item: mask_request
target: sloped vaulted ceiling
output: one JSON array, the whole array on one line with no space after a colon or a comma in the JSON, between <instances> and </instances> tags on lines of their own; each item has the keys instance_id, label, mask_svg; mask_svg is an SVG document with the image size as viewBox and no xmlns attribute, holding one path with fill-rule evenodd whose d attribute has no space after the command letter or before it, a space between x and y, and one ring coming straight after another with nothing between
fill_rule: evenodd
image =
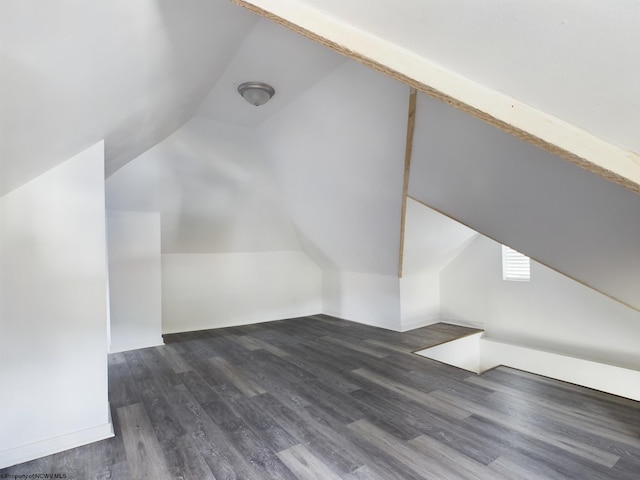
<instances>
[{"instance_id":1,"label":"sloped vaulted ceiling","mask_svg":"<svg viewBox=\"0 0 640 480\"><path fill-rule=\"evenodd\" d=\"M423 0L394 1L390 0L293 0L285 3L275 0L232 0L328 44L427 93L442 99L496 126L630 189L640 194L640 68L637 46L640 42L640 3L630 0L608 2L563 0L556 2L515 2L504 0L491 2Z\"/></svg>"},{"instance_id":2,"label":"sloped vaulted ceiling","mask_svg":"<svg viewBox=\"0 0 640 480\"><path fill-rule=\"evenodd\" d=\"M270 27L249 12L226 0L95 0L91 2L75 0L5 0L0 3L1 76L0 103L0 196L104 137L106 141L107 175L147 150L197 114L214 122L196 122L191 126L236 123L258 134L276 175L298 234L339 268L391 275L398 260L402 161L407 87L388 78L367 80L359 93L378 86L396 101L370 113L369 99L350 94L349 79L373 73L363 68L318 54L305 57L301 37L270 33ZM635 133L640 130L639 34L637 2L554 2L551 8L540 2L533 7L505 0L487 3L421 1L253 0L249 2L330 37L366 63L366 56L408 83L417 82L470 113L503 127L511 125L515 134L576 159L615 173L613 177L640 193L640 144ZM570 190L580 191L595 208L585 214L597 236L590 237L593 249L572 250L570 242L551 256L548 251L578 235L585 222L548 223L542 202L527 202L521 210L527 230L511 233L494 226L491 215L469 215L469 201L457 210L455 201L464 200L452 182L435 184L434 172L446 158L453 169L470 162L478 168L477 149L453 164L454 148L476 128L457 116L439 137L428 141L437 128L417 129L416 158L422 160L426 181L416 181L420 164L416 159L411 194L475 228L637 308L636 292L638 283L637 260L637 195L619 193L615 185L602 186L588 175L567 174L569 180L553 189L566 208L577 202ZM279 94L256 116L249 118L234 85L260 73L272 77ZM266 51L281 52L284 44L301 56L291 63L270 52L264 62L247 47L261 40ZM343 203L333 189L323 189L324 199L310 194L320 175L345 185ZM626 247L609 254L607 265L614 265L603 285L593 257L617 244ZM486 159L510 142L499 137L502 146L488 142ZM196 209L199 223L203 213L199 202L186 198L182 205ZM518 143L513 156L537 156ZM433 122L442 127L449 108L440 102L443 112ZM335 238L336 226L349 225L350 234ZM453 146L439 156L438 149L450 135ZM175 136L178 142L200 131L196 128ZM302 81L293 86L286 77L293 70ZM306 162L309 166L296 178L290 173ZM625 216L611 214L619 203L625 206ZM417 114L438 112L426 103ZM495 198L497 204L512 205L505 195ZM176 248L188 245L181 230ZM340 102L329 90L346 92ZM560 175L545 175L550 183L559 181ZM579 266L586 262L593 266L587 274ZM479 140L499 138L491 131ZM198 233L203 225L186 222ZM287 246L296 243L286 231ZM181 157L170 161L182 169ZM348 165L338 161L343 156L353 162ZM341 168L341 176L326 173ZM561 160L544 155L549 163ZM299 188L306 180L311 188Z\"/></svg>"},{"instance_id":3,"label":"sloped vaulted ceiling","mask_svg":"<svg viewBox=\"0 0 640 480\"><path fill-rule=\"evenodd\" d=\"M257 21L257 17L225 0L47 0L2 0L0 8L0 195L21 185L101 139L105 139L107 175L156 144L191 118L246 35Z\"/></svg>"}]
</instances>

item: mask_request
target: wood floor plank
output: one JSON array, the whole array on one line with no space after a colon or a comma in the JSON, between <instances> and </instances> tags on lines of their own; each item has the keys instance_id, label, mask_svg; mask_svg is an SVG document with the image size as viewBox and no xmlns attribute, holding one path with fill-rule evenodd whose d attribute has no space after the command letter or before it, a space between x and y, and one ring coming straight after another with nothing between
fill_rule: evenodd
<instances>
[{"instance_id":1,"label":"wood floor plank","mask_svg":"<svg viewBox=\"0 0 640 480\"><path fill-rule=\"evenodd\" d=\"M513 475L507 475L501 472L495 470L491 471L483 464L438 441L431 437L423 434L409 441L409 444L430 458L435 462L443 462L455 469L456 473L468 480L513 480Z\"/></svg>"},{"instance_id":2,"label":"wood floor plank","mask_svg":"<svg viewBox=\"0 0 640 480\"><path fill-rule=\"evenodd\" d=\"M222 358L218 357L214 357L210 359L210 361L226 380L232 384L246 396L249 397L266 393L266 390L251 380L239 369L235 367Z\"/></svg>"},{"instance_id":3,"label":"wood floor plank","mask_svg":"<svg viewBox=\"0 0 640 480\"><path fill-rule=\"evenodd\" d=\"M488 467L490 471L502 476L510 479L533 480L544 480L550 478L541 473L529 470L522 461L516 462L501 456L491 463Z\"/></svg>"},{"instance_id":4,"label":"wood floor plank","mask_svg":"<svg viewBox=\"0 0 640 480\"><path fill-rule=\"evenodd\" d=\"M385 453L392 456L400 461L417 475L423 478L444 478L454 480L464 480L465 477L457 472L450 466L441 463L433 462L431 458L426 456L420 455L418 451L405 442L399 442L397 438L381 429L376 426L367 420L358 420L358 421L348 425L348 428L369 443L378 455Z\"/></svg>"},{"instance_id":5,"label":"wood floor plank","mask_svg":"<svg viewBox=\"0 0 640 480\"><path fill-rule=\"evenodd\" d=\"M110 404L116 408L141 402L137 388L133 379L127 361L113 364L109 369L109 377L108 379Z\"/></svg>"},{"instance_id":6,"label":"wood floor plank","mask_svg":"<svg viewBox=\"0 0 640 480\"><path fill-rule=\"evenodd\" d=\"M360 387L347 379L345 375L340 374L336 374L330 364L325 363L320 356L316 356L306 350L299 349L296 347L289 347L291 354L287 356L287 361L300 368L310 373L313 377L322 378L325 382L329 382L332 386L344 392L352 392Z\"/></svg>"},{"instance_id":7,"label":"wood floor plank","mask_svg":"<svg viewBox=\"0 0 640 480\"><path fill-rule=\"evenodd\" d=\"M172 368L173 372L177 374L186 372L192 370L192 366L183 358L173 345L164 345L156 348L159 354L163 356L168 365Z\"/></svg>"},{"instance_id":8,"label":"wood floor plank","mask_svg":"<svg viewBox=\"0 0 640 480\"><path fill-rule=\"evenodd\" d=\"M428 405L429 407L447 417L458 419L466 418L471 415L470 411L460 408L451 402L443 401L439 398L428 393L422 392L414 388L395 381L392 379L377 374L366 369L358 369L353 371L354 374L379 385L405 396L414 401Z\"/></svg>"},{"instance_id":9,"label":"wood floor plank","mask_svg":"<svg viewBox=\"0 0 640 480\"><path fill-rule=\"evenodd\" d=\"M221 427L224 431L227 438L243 456L254 472L252 478L269 478L281 480L295 480L296 477L268 446L253 433L243 419L239 418L233 421L224 423Z\"/></svg>"},{"instance_id":10,"label":"wood floor plank","mask_svg":"<svg viewBox=\"0 0 640 480\"><path fill-rule=\"evenodd\" d=\"M495 391L488 400L497 402L512 408L527 409L534 415L544 419L549 423L555 423L557 429L565 429L570 431L572 436L579 437L582 432L589 432L585 441L595 444L599 442L603 444L603 448L619 455L628 455L640 457L640 451L638 447L638 438L640 438L640 428L620 422L613 418L602 416L597 416L590 413L560 405L556 405L548 402L540 402L534 397L527 399L523 399L517 390L479 378L468 381L486 386Z\"/></svg>"},{"instance_id":11,"label":"wood floor plank","mask_svg":"<svg viewBox=\"0 0 640 480\"><path fill-rule=\"evenodd\" d=\"M314 478L340 478L348 480L448 479L640 480L640 403L501 366L480 376L410 353L475 330L440 323L402 334L323 315L164 336L166 345L110 355L109 360L109 392L115 437L1 470L1 474L65 473L68 479L179 479L254 480Z\"/></svg>"},{"instance_id":12,"label":"wood floor plank","mask_svg":"<svg viewBox=\"0 0 640 480\"><path fill-rule=\"evenodd\" d=\"M506 456L533 472L538 472L549 478L589 478L589 480L602 480L606 479L629 480L624 477L614 476L614 470L601 464L540 439L536 438L484 417L474 415L465 420L465 424L468 430L484 437L499 449L499 456Z\"/></svg>"},{"instance_id":13,"label":"wood floor plank","mask_svg":"<svg viewBox=\"0 0 640 480\"><path fill-rule=\"evenodd\" d=\"M349 342L333 336L322 336L320 340L332 343L349 349L354 350L360 353L378 358L384 358L389 354L382 351Z\"/></svg>"},{"instance_id":14,"label":"wood floor plank","mask_svg":"<svg viewBox=\"0 0 640 480\"><path fill-rule=\"evenodd\" d=\"M141 396L145 411L152 423L155 435L160 442L177 438L184 435L186 432L182 427L175 415L173 406L166 394L168 388L162 389L154 379L143 379L138 382L138 386L141 392Z\"/></svg>"},{"instance_id":15,"label":"wood floor plank","mask_svg":"<svg viewBox=\"0 0 640 480\"><path fill-rule=\"evenodd\" d=\"M237 418L232 410L220 398L215 411L212 407L213 396L203 394L203 390L210 388L204 381L202 385L196 383L197 388L195 395L188 387L177 385L170 393L169 398L173 404L182 406L182 408L176 408L177 418L184 430L189 433L175 440L185 447L195 446L196 450L185 451L185 458L192 456L202 459L216 479L224 478L232 480L244 478L251 478L252 473L248 465L242 456L229 441L224 432L219 425ZM187 372L181 377L193 382L202 377L195 376L195 372ZM216 413L218 417L211 416L212 412ZM201 400L210 403L200 403Z\"/></svg>"},{"instance_id":16,"label":"wood floor plank","mask_svg":"<svg viewBox=\"0 0 640 480\"><path fill-rule=\"evenodd\" d=\"M503 425L514 431L521 433L577 455L589 460L594 461L608 467L612 467L619 460L619 456L603 450L589 446L575 439L562 435L558 432L535 425L534 423L520 417L509 416L478 404L473 404L444 392L437 391L430 394L430 395L454 406L459 405L476 415L478 415Z\"/></svg>"},{"instance_id":17,"label":"wood floor plank","mask_svg":"<svg viewBox=\"0 0 640 480\"><path fill-rule=\"evenodd\" d=\"M130 472L133 478L141 480L154 480L162 478L170 478L170 472L163 453L143 404L139 403L118 408L117 412L122 428L123 440Z\"/></svg>"},{"instance_id":18,"label":"wood floor plank","mask_svg":"<svg viewBox=\"0 0 640 480\"><path fill-rule=\"evenodd\" d=\"M339 476L335 474L321 461L317 458L302 445L297 445L289 448L278 453L278 456L299 480L341 480Z\"/></svg>"},{"instance_id":19,"label":"wood floor plank","mask_svg":"<svg viewBox=\"0 0 640 480\"><path fill-rule=\"evenodd\" d=\"M385 391L382 387L374 388L370 387L365 391L357 391L350 395L358 398L365 397L365 403L371 416L391 423L402 432L408 432L408 438L415 438L421 432L452 448L484 465L494 461L500 453L499 444L492 448L487 448L487 442L483 437L468 431L463 420L446 419L438 415L419 403L403 401L401 396ZM371 412L375 408L379 409L380 413Z\"/></svg>"},{"instance_id":20,"label":"wood floor plank","mask_svg":"<svg viewBox=\"0 0 640 480\"><path fill-rule=\"evenodd\" d=\"M173 478L178 478L186 480L216 480L215 476L203 458L199 453L193 435L187 434L178 438L170 447L175 451L176 457L176 461L171 465L172 469Z\"/></svg>"},{"instance_id":21,"label":"wood floor plank","mask_svg":"<svg viewBox=\"0 0 640 480\"><path fill-rule=\"evenodd\" d=\"M387 480L387 478L374 471L369 467L365 465L354 470L350 472L342 477L345 480Z\"/></svg>"},{"instance_id":22,"label":"wood floor plank","mask_svg":"<svg viewBox=\"0 0 640 480\"><path fill-rule=\"evenodd\" d=\"M305 409L292 410L279 403L277 399L268 394L250 399L257 406L267 412L287 432L312 451L337 474L345 474L354 470L362 465L361 460L354 451L351 445L340 435L325 424L317 422Z\"/></svg>"},{"instance_id":23,"label":"wood floor plank","mask_svg":"<svg viewBox=\"0 0 640 480\"><path fill-rule=\"evenodd\" d=\"M257 407L255 403L247 401L247 397L231 385L216 386L216 390L231 408L270 449L275 453L288 448L299 443L295 438L280 425L274 419L268 412Z\"/></svg>"}]
</instances>

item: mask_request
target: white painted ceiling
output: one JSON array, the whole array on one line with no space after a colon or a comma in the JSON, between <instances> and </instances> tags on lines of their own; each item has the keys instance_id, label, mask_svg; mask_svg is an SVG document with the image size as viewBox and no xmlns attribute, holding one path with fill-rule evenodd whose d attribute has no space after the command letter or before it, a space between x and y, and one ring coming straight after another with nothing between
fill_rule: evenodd
<instances>
[{"instance_id":1,"label":"white painted ceiling","mask_svg":"<svg viewBox=\"0 0 640 480\"><path fill-rule=\"evenodd\" d=\"M255 251L304 247L320 263L350 271L394 275L397 270L407 87L264 21L226 0L1 0L0 15L0 196L105 138L106 164L108 203L113 208L163 211L163 251ZM620 147L640 152L640 13L639 1L472 2L446 2L438 0L289 0L311 6L416 53L489 88L504 93L587 130ZM412 191L416 197L487 234L617 298L637 306L638 196L485 126L478 127L461 113L454 119L445 104L424 102L418 111L440 112L428 129L417 132L416 154L425 168L412 171ZM245 103L235 90L238 82L258 79L272 83L278 92L271 103L258 109ZM515 159L536 177L518 203L511 201L517 192L500 190L504 171L518 175ZM494 213L501 204L528 216L528 224L509 232ZM582 231L592 235L582 249L573 248ZM553 193L545 196L533 187L542 185ZM577 198L593 208L582 212ZM474 171L482 165L488 169L481 175Z\"/></svg>"},{"instance_id":2,"label":"white painted ceiling","mask_svg":"<svg viewBox=\"0 0 640 480\"><path fill-rule=\"evenodd\" d=\"M263 123L258 129L265 155L273 169L293 223L298 231L305 250L321 266L345 271L396 276L398 269L406 124L409 89L404 85L354 62L350 61L333 71L295 101Z\"/></svg>"},{"instance_id":3,"label":"white painted ceiling","mask_svg":"<svg viewBox=\"0 0 640 480\"><path fill-rule=\"evenodd\" d=\"M198 110L198 115L214 120L253 128L298 97L331 71L345 62L346 58L304 37L278 25L263 19L257 22L251 31L246 37L231 60ZM261 81L270 84L277 92L265 106L256 107L242 100L237 91L238 85L247 81Z\"/></svg>"},{"instance_id":4,"label":"white painted ceiling","mask_svg":"<svg viewBox=\"0 0 640 480\"><path fill-rule=\"evenodd\" d=\"M107 209L156 212L161 212L161 243L163 253L214 253L300 250L301 246L281 197L275 178L265 161L256 134L250 129L195 117L169 137L110 176L106 182Z\"/></svg>"},{"instance_id":5,"label":"white painted ceiling","mask_svg":"<svg viewBox=\"0 0 640 480\"><path fill-rule=\"evenodd\" d=\"M403 266L402 273L403 277L421 274L427 271L438 271L454 258L478 236L477 232L408 197L406 208L404 245L403 252Z\"/></svg>"},{"instance_id":6,"label":"white painted ceiling","mask_svg":"<svg viewBox=\"0 0 640 480\"><path fill-rule=\"evenodd\" d=\"M409 192L413 197L476 230L608 295L640 310L640 196L498 130L445 104L419 94L418 99Z\"/></svg>"},{"instance_id":7,"label":"white painted ceiling","mask_svg":"<svg viewBox=\"0 0 640 480\"><path fill-rule=\"evenodd\" d=\"M257 20L257 17L225 0L46 0L1 0L0 6L0 196L67 159L100 140L105 139L106 173L110 174L160 141L191 118Z\"/></svg>"},{"instance_id":8,"label":"white painted ceiling","mask_svg":"<svg viewBox=\"0 0 640 480\"><path fill-rule=\"evenodd\" d=\"M226 0L95 0L88 2L77 0L2 0L0 10L0 194L7 192L101 139L106 139L107 176L158 142L197 113L208 118L253 127L308 88L328 69L335 68L343 59L292 33L279 29ZM580 127L620 147L640 152L640 4L639 0L514 2L509 0L446 2L439 0L350 0L290 0L289 5L306 5L439 64L452 71ZM248 105L232 109L229 103L238 81L260 74L279 90L272 104L251 116ZM270 0L252 0L257 5L275 3Z\"/></svg>"},{"instance_id":9,"label":"white painted ceiling","mask_svg":"<svg viewBox=\"0 0 640 480\"><path fill-rule=\"evenodd\" d=\"M473 0L448 1L444 0L292 0L285 5L276 5L278 0L248 0L262 8L282 10L297 5L306 6L437 63L447 69L566 121L624 149L640 152L640 0L585 1L565 0L522 1L502 0L480 2Z\"/></svg>"}]
</instances>

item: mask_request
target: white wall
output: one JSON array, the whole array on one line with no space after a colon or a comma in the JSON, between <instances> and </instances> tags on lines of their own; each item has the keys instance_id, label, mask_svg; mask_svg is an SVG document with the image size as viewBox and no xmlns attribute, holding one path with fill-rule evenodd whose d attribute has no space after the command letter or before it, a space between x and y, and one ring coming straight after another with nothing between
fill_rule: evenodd
<instances>
[{"instance_id":1,"label":"white wall","mask_svg":"<svg viewBox=\"0 0 640 480\"><path fill-rule=\"evenodd\" d=\"M167 333L224 327L279 319L292 318L321 313L321 271L304 253L297 251L231 253L211 254L162 254L162 284L163 332Z\"/></svg>"},{"instance_id":2,"label":"white wall","mask_svg":"<svg viewBox=\"0 0 640 480\"><path fill-rule=\"evenodd\" d=\"M437 322L440 318L440 288L439 269L430 269L418 274L399 278L401 311L401 330L404 331L417 328Z\"/></svg>"},{"instance_id":3,"label":"white wall","mask_svg":"<svg viewBox=\"0 0 640 480\"><path fill-rule=\"evenodd\" d=\"M0 205L0 383L6 390L0 397L0 468L111 435L107 393L107 332L106 301L107 275L104 191L104 145L99 143L1 198Z\"/></svg>"},{"instance_id":4,"label":"white wall","mask_svg":"<svg viewBox=\"0 0 640 480\"><path fill-rule=\"evenodd\" d=\"M464 249L478 233L408 197L406 210L402 277L400 281L401 309L401 327L403 331L423 326L440 320L440 270Z\"/></svg>"},{"instance_id":5,"label":"white wall","mask_svg":"<svg viewBox=\"0 0 640 480\"><path fill-rule=\"evenodd\" d=\"M162 336L161 289L160 213L155 212L140 212L108 211L107 217L110 311L111 353L163 344Z\"/></svg>"},{"instance_id":6,"label":"white wall","mask_svg":"<svg viewBox=\"0 0 640 480\"><path fill-rule=\"evenodd\" d=\"M454 3L435 0L350 0L298 0L287 2L272 0L250 0L250 2L362 54L445 91L460 93L462 82L475 83L476 97L489 90L503 93L580 127L624 148L640 152L640 139L637 134L640 116L638 79L640 75L636 46L640 41L638 27L638 7L636 2L620 0L605 4L599 1L576 2L569 0L556 1L550 9L546 3L501 1L489 3L464 0ZM487 106L489 112L500 117L517 117L512 108L499 111L506 101Z\"/></svg>"},{"instance_id":7,"label":"white wall","mask_svg":"<svg viewBox=\"0 0 640 480\"><path fill-rule=\"evenodd\" d=\"M189 0L179 3L150 0L97 0L79 3L75 0L51 0L38 6L38 14L34 15L33 6L19 0L3 0L0 4L0 32L2 47L0 62L3 66L0 119L2 124L0 194L4 194L65 160L75 153L106 137L106 172L111 173L161 140L189 119L235 53L239 44L258 19L255 15L227 1Z\"/></svg>"},{"instance_id":8,"label":"white wall","mask_svg":"<svg viewBox=\"0 0 640 480\"><path fill-rule=\"evenodd\" d=\"M284 206L275 179L258 147L255 133L249 129L196 117L168 138L115 173L107 181L107 207L112 210L149 211L161 212L162 224L162 253L217 253L295 250L300 248L298 238Z\"/></svg>"},{"instance_id":9,"label":"white wall","mask_svg":"<svg viewBox=\"0 0 640 480\"><path fill-rule=\"evenodd\" d=\"M324 269L322 279L323 305L323 313L347 320L399 331L401 327L400 320L400 301L399 280L396 276L371 274L330 270Z\"/></svg>"},{"instance_id":10,"label":"white wall","mask_svg":"<svg viewBox=\"0 0 640 480\"><path fill-rule=\"evenodd\" d=\"M472 228L636 308L640 308L640 196L493 128L445 104L419 95L409 191L413 197L449 215Z\"/></svg>"},{"instance_id":11,"label":"white wall","mask_svg":"<svg viewBox=\"0 0 640 480\"><path fill-rule=\"evenodd\" d=\"M479 332L474 334L463 337L415 352L416 354L454 366L477 373L481 373L481 351L480 344L483 333ZM498 365L491 365L494 367Z\"/></svg>"},{"instance_id":12,"label":"white wall","mask_svg":"<svg viewBox=\"0 0 640 480\"><path fill-rule=\"evenodd\" d=\"M381 275L397 275L400 243L400 222L409 90L406 86L354 62L347 62L323 78L300 97L262 123L258 129L264 152L274 171L288 212L302 239L305 250L322 268Z\"/></svg>"},{"instance_id":13,"label":"white wall","mask_svg":"<svg viewBox=\"0 0 640 480\"><path fill-rule=\"evenodd\" d=\"M500 245L481 235L441 272L441 305L443 317L459 323L483 324L488 338L515 344L640 370L640 355L638 349L638 340L640 336L640 313L533 261L531 262L531 282L507 282L502 280Z\"/></svg>"}]
</instances>

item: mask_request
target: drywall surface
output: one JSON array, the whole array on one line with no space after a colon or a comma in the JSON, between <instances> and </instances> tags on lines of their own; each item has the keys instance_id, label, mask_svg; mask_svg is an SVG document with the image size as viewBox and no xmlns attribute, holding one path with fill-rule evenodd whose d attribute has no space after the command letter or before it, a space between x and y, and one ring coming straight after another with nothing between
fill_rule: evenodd
<instances>
[{"instance_id":1,"label":"drywall surface","mask_svg":"<svg viewBox=\"0 0 640 480\"><path fill-rule=\"evenodd\" d=\"M447 342L419 351L415 352L416 354L470 371L476 373L480 373L481 353L480 343L483 332L474 334Z\"/></svg>"},{"instance_id":2,"label":"drywall surface","mask_svg":"<svg viewBox=\"0 0 640 480\"><path fill-rule=\"evenodd\" d=\"M106 172L111 173L173 132L190 118L233 56L242 40L257 20L255 16L225 1L189 0L180 3L149 0L94 0L90 2L78 2L74 0L51 0L36 6L20 0L5 0L0 3L0 34L3 89L0 93L0 123L2 171L0 178L0 194L15 188L105 137Z\"/></svg>"},{"instance_id":3,"label":"drywall surface","mask_svg":"<svg viewBox=\"0 0 640 480\"><path fill-rule=\"evenodd\" d=\"M343 319L398 331L401 331L400 312L400 301L399 280L397 276L368 274L333 270L323 270L322 282L323 304L323 313Z\"/></svg>"},{"instance_id":4,"label":"drywall surface","mask_svg":"<svg viewBox=\"0 0 640 480\"><path fill-rule=\"evenodd\" d=\"M270 20L261 18L238 46L237 50L210 92L199 107L198 115L222 122L249 127L255 127L302 94L335 68L347 61L345 57ZM243 99L235 90L240 83L256 80L268 82L276 89L275 95L265 104L257 108Z\"/></svg>"},{"instance_id":5,"label":"drywall surface","mask_svg":"<svg viewBox=\"0 0 640 480\"><path fill-rule=\"evenodd\" d=\"M635 308L640 310L640 196L499 131L444 104L419 94L409 192L413 197L482 233Z\"/></svg>"},{"instance_id":6,"label":"drywall surface","mask_svg":"<svg viewBox=\"0 0 640 480\"><path fill-rule=\"evenodd\" d=\"M434 269L440 269L460 253L477 234L475 231L408 197L406 210L402 276L410 276Z\"/></svg>"},{"instance_id":7,"label":"drywall surface","mask_svg":"<svg viewBox=\"0 0 640 480\"><path fill-rule=\"evenodd\" d=\"M640 400L640 371L542 350L498 341L484 337L482 333L477 333L416 352L419 355L477 373L502 365L587 387L636 400Z\"/></svg>"},{"instance_id":8,"label":"drywall surface","mask_svg":"<svg viewBox=\"0 0 640 480\"><path fill-rule=\"evenodd\" d=\"M640 370L621 367L604 363L600 363L561 354L525 347L518 345L496 341L490 338L481 338L479 342L481 355L481 370L501 365L505 365L525 371L579 385L635 400L640 402Z\"/></svg>"},{"instance_id":9,"label":"drywall surface","mask_svg":"<svg viewBox=\"0 0 640 480\"><path fill-rule=\"evenodd\" d=\"M410 198L407 201L404 236L402 278L400 279L401 315L402 330L408 330L433 323L438 320L440 313L440 270L468 245L478 233Z\"/></svg>"},{"instance_id":10,"label":"drywall surface","mask_svg":"<svg viewBox=\"0 0 640 480\"><path fill-rule=\"evenodd\" d=\"M639 155L630 151L640 152L636 131L640 122L640 110L637 106L639 69L637 62L616 59L635 59L634 46L637 42L637 6L633 1L619 0L611 10L596 1L584 2L579 5L569 1L557 2L552 10L541 4L522 5L517 2L496 2L488 6L464 1L453 7L446 2L415 0L399 3L388 0L367 1L269 0L235 0L239 3L256 6L328 41L386 71L394 72L440 97L469 106L468 110L482 118L497 119L500 124L514 127L604 169L625 178L622 182L635 192L640 181Z\"/></svg>"},{"instance_id":11,"label":"drywall surface","mask_svg":"<svg viewBox=\"0 0 640 480\"><path fill-rule=\"evenodd\" d=\"M185 331L216 328L310 315L321 313L321 271L304 253L298 251L232 253L220 254L162 254L162 284L163 334Z\"/></svg>"},{"instance_id":12,"label":"drywall surface","mask_svg":"<svg viewBox=\"0 0 640 480\"><path fill-rule=\"evenodd\" d=\"M144 212L108 211L107 216L108 258L109 268L110 324L111 340L110 353L158 345L162 345L161 286L160 217L159 213Z\"/></svg>"},{"instance_id":13,"label":"drywall surface","mask_svg":"<svg viewBox=\"0 0 640 480\"><path fill-rule=\"evenodd\" d=\"M258 128L264 151L273 168L292 220L302 240L305 251L324 268L380 275L397 275L400 240L400 222L409 88L354 62L348 62L331 72L298 98L264 122Z\"/></svg>"},{"instance_id":14,"label":"drywall surface","mask_svg":"<svg viewBox=\"0 0 640 480\"><path fill-rule=\"evenodd\" d=\"M0 398L0 467L75 446L81 436L86 442L105 438L111 431L108 409L107 384L107 273L104 193L104 145L99 143L1 198L0 205L0 383L8 389Z\"/></svg>"},{"instance_id":15,"label":"drywall surface","mask_svg":"<svg viewBox=\"0 0 640 480\"><path fill-rule=\"evenodd\" d=\"M162 213L162 253L213 253L300 250L300 243L287 213L276 182L256 142L256 134L247 128L229 125L196 117L168 138L115 173L107 181L107 207L112 210L153 211Z\"/></svg>"},{"instance_id":16,"label":"drywall surface","mask_svg":"<svg viewBox=\"0 0 640 480\"><path fill-rule=\"evenodd\" d=\"M636 60L635 45L640 43L637 3L619 0L607 5L597 1L589 1L578 4L568 0L554 2L554 8L546 8L544 4L501 1L488 5L466 0L455 5L433 0L379 1L302 0L277 7L282 10L293 9L292 4L308 5L327 15L388 43L399 47L494 90L508 95L594 133L600 137L631 150L640 152L637 130L640 125L640 107L632 100L639 97L640 66ZM268 9L277 2L261 0L254 2Z\"/></svg>"},{"instance_id":17,"label":"drywall surface","mask_svg":"<svg viewBox=\"0 0 640 480\"><path fill-rule=\"evenodd\" d=\"M502 280L500 245L481 235L441 272L441 309L443 318L459 323L483 324L488 337L499 341L634 369L640 369L640 354L638 350L638 340L640 336L640 313L608 298L532 260L530 282L508 282Z\"/></svg>"},{"instance_id":18,"label":"drywall surface","mask_svg":"<svg viewBox=\"0 0 640 480\"><path fill-rule=\"evenodd\" d=\"M403 277L399 279L401 311L401 330L405 331L431 324L439 321L440 313L440 269L433 269L431 270L426 270L421 273Z\"/></svg>"}]
</instances>

